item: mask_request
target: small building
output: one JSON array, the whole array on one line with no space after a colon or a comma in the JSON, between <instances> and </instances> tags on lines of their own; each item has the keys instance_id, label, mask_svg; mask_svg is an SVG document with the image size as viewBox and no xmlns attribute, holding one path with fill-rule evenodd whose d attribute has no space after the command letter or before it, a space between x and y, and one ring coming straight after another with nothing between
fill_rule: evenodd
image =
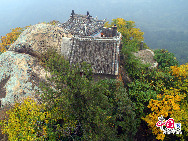
<instances>
[{"instance_id":1,"label":"small building","mask_svg":"<svg viewBox=\"0 0 188 141\"><path fill-rule=\"evenodd\" d=\"M94 76L94 79L98 80L97 79L98 75L101 78L115 78L118 76L119 70L118 72L119 64L119 53L121 41L121 33L117 32L117 28L115 25L111 28L107 28L103 27L105 22L105 20L98 20L97 18L93 18L87 11L87 15L83 15L77 14L74 13L73 9L69 20L61 25L62 28L67 32L73 35L72 36L71 38L63 37L62 42L61 49L61 53L66 56L70 63L70 64L81 63L84 61L90 64L92 68Z\"/></svg>"}]
</instances>

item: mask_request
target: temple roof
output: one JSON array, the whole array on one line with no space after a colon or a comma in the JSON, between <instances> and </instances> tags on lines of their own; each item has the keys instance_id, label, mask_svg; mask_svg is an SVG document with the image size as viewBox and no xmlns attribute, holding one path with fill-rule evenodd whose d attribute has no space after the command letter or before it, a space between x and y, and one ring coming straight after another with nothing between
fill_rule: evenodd
<instances>
[{"instance_id":1,"label":"temple roof","mask_svg":"<svg viewBox=\"0 0 188 141\"><path fill-rule=\"evenodd\" d=\"M89 16L89 12L87 12L87 15L75 14L73 10L70 17L70 18L67 22L63 23L62 26L64 29L65 30L72 34L73 35L88 36L92 36L98 33L99 32L100 32L104 25L105 21L106 20L98 20L97 18L93 18L90 14Z\"/></svg>"},{"instance_id":2,"label":"temple roof","mask_svg":"<svg viewBox=\"0 0 188 141\"><path fill-rule=\"evenodd\" d=\"M118 61L119 53L119 49L121 41L121 33L117 32L117 26L114 25L112 28L103 28L105 21L106 20L99 20L90 16L89 12L87 12L87 15L75 14L73 10L70 17L68 21L62 24L63 29L69 33L73 35L72 38L63 38L62 47L61 53L66 53L69 59L70 64L82 63L84 61L90 64L91 64L92 69L94 74L116 75L118 75L119 59Z\"/></svg>"}]
</instances>

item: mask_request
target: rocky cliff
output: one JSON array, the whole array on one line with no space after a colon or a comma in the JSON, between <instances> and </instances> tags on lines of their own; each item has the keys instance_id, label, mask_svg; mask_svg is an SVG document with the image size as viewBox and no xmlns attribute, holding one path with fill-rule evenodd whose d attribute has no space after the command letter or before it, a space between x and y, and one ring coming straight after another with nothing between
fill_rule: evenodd
<instances>
[{"instance_id":1,"label":"rocky cliff","mask_svg":"<svg viewBox=\"0 0 188 141\"><path fill-rule=\"evenodd\" d=\"M0 105L2 106L6 104L13 103L18 98L30 96L34 96L39 89L40 92L39 86L39 82L43 81L47 81L46 76L52 77L50 73L44 70L44 68L39 64L39 60L36 56L36 54L40 55L46 51L47 49L51 48L55 49L58 53L64 53L65 59L66 57L68 48L61 45L65 45L69 44L65 42L65 37L71 38L72 36L71 34L67 33L60 27L54 25L48 24L37 24L32 26L31 26L22 32L18 39L12 44L7 52L1 54L0 59ZM154 54L149 50L142 50L134 54L135 56L141 58L142 62L145 63L149 62L152 67L156 67L156 63L153 59ZM126 75L123 72L122 75ZM36 98L40 98L37 95ZM54 84L50 85L53 87ZM126 71L121 70L124 72Z\"/></svg>"},{"instance_id":2,"label":"rocky cliff","mask_svg":"<svg viewBox=\"0 0 188 141\"><path fill-rule=\"evenodd\" d=\"M50 73L45 71L43 67L39 63L38 59L33 55L36 53L40 54L44 52L49 48L53 48L60 52L62 37L67 36L64 32L62 28L48 24L38 24L32 26L28 28L24 31L22 33L16 41L12 44L7 52L1 54L0 59L0 102L1 106L6 105L4 104L14 103L14 100L17 98L35 95L36 91L40 90L39 87L39 82L46 81L46 76L51 77Z\"/></svg>"}]
</instances>

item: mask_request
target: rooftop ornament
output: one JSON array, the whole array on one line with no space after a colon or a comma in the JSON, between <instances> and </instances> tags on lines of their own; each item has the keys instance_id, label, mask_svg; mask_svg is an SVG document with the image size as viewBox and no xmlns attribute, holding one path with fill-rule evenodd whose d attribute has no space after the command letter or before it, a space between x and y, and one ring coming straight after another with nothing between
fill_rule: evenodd
<instances>
[{"instance_id":1,"label":"rooftop ornament","mask_svg":"<svg viewBox=\"0 0 188 141\"><path fill-rule=\"evenodd\" d=\"M89 11L87 11L87 16L89 16Z\"/></svg>"},{"instance_id":2,"label":"rooftop ornament","mask_svg":"<svg viewBox=\"0 0 188 141\"><path fill-rule=\"evenodd\" d=\"M73 9L71 15L72 19L74 15L75 14Z\"/></svg>"}]
</instances>

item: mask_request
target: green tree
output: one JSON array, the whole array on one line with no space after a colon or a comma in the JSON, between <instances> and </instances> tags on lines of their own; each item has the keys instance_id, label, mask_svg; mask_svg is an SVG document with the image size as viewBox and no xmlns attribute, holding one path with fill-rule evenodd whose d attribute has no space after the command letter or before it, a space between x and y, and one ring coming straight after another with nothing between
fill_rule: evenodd
<instances>
[{"instance_id":1,"label":"green tree","mask_svg":"<svg viewBox=\"0 0 188 141\"><path fill-rule=\"evenodd\" d=\"M81 63L81 67L77 64L73 66L70 66L68 61L67 61L60 55L52 51L54 53L50 53L50 57L46 61L46 68L55 76L49 81L55 82L56 86L54 90L47 84L40 85L44 93L42 96L43 102L46 103L46 108L50 111L54 111L52 119L56 119L52 124L48 124L48 128L52 135L47 138L50 139L59 139L68 140L72 139L93 140L125 140L132 139L136 132L136 124L133 122L135 118L134 107L131 101L126 93L126 91L121 82L114 80L103 80L95 82L91 80L92 71L90 66L85 63ZM85 75L82 78L80 75L81 69Z\"/></svg>"},{"instance_id":2,"label":"green tree","mask_svg":"<svg viewBox=\"0 0 188 141\"><path fill-rule=\"evenodd\" d=\"M163 70L171 68L169 67L171 66L175 66L179 65L179 63L176 59L176 58L173 53L168 52L168 50L162 49L156 49L158 50L154 50L155 55L154 58L158 63L158 68Z\"/></svg>"}]
</instances>

